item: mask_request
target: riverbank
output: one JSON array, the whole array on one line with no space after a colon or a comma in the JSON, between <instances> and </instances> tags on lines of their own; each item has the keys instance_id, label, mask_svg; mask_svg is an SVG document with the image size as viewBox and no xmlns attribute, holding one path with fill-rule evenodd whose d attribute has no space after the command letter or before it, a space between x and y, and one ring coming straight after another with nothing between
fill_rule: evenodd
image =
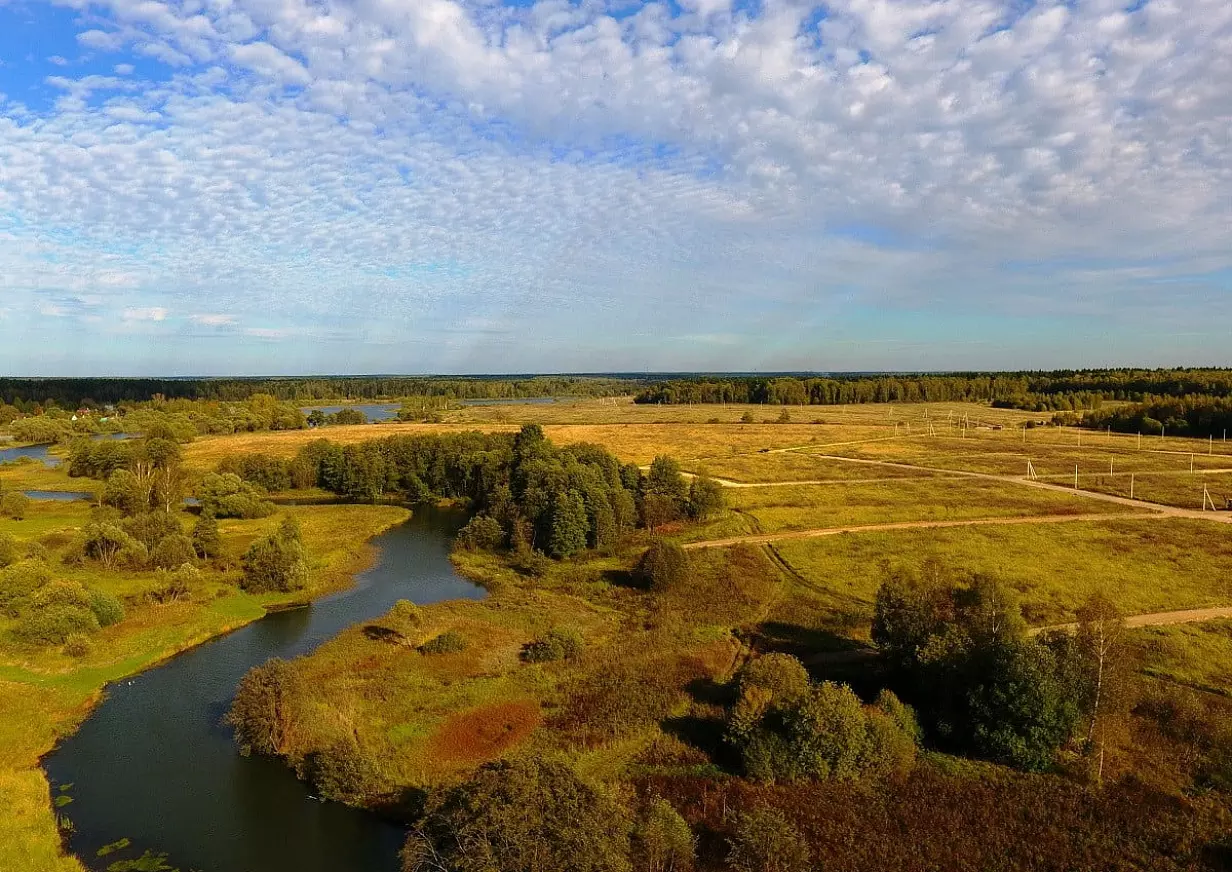
<instances>
[{"instance_id":1,"label":"riverbank","mask_svg":"<svg viewBox=\"0 0 1232 872\"><path fill-rule=\"evenodd\" d=\"M129 619L101 633L95 654L76 661L57 653L5 651L0 661L0 809L0 869L16 872L84 872L80 861L64 852L48 782L39 762L65 737L72 734L98 705L107 684L143 671L264 617L273 608L304 600L303 594L252 597L218 583L197 602L178 602L137 608ZM309 602L345 589L354 577L372 565L374 553L369 540L409 518L408 510L391 506L324 506L286 508L301 520L313 565ZM41 515L14 534L36 541L80 523L82 518L64 517L58 525L50 510L40 510ZM223 536L229 550L236 554L265 527L277 523L275 518L260 522L229 522ZM108 582L133 589L140 580L116 579ZM57 795L55 805L62 807L71 801L67 792Z\"/></svg>"}]
</instances>

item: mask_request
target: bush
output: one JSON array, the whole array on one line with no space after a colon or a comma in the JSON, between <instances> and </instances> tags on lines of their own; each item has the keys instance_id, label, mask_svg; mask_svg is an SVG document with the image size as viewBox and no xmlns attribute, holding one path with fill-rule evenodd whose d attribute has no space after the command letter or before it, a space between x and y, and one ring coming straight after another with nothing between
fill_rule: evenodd
<instances>
[{"instance_id":1,"label":"bush","mask_svg":"<svg viewBox=\"0 0 1232 872\"><path fill-rule=\"evenodd\" d=\"M808 844L795 825L780 810L769 808L759 808L739 816L734 831L729 839L728 865L736 872L816 872Z\"/></svg>"},{"instance_id":2,"label":"bush","mask_svg":"<svg viewBox=\"0 0 1232 872\"><path fill-rule=\"evenodd\" d=\"M865 706L848 686L827 682L801 690L795 670L780 662L776 674L766 676L770 680L741 682L741 695L729 718L727 738L739 748L746 773L760 781L793 781L805 779L852 780L868 776L910 771L915 762L916 744L914 717L896 698L883 698L885 709Z\"/></svg>"},{"instance_id":3,"label":"bush","mask_svg":"<svg viewBox=\"0 0 1232 872\"><path fill-rule=\"evenodd\" d=\"M0 569L10 566L17 561L19 551L16 538L7 532L0 531Z\"/></svg>"},{"instance_id":4,"label":"bush","mask_svg":"<svg viewBox=\"0 0 1232 872\"><path fill-rule=\"evenodd\" d=\"M552 662L569 659L575 659L581 652L583 645L583 639L579 631L573 628L557 628L550 631L542 638L529 643L524 648L522 654L524 660L531 663Z\"/></svg>"},{"instance_id":5,"label":"bush","mask_svg":"<svg viewBox=\"0 0 1232 872\"><path fill-rule=\"evenodd\" d=\"M200 571L190 563L185 563L171 572L160 570L158 587L149 594L150 598L161 605L189 598L193 586L200 578Z\"/></svg>"},{"instance_id":6,"label":"bush","mask_svg":"<svg viewBox=\"0 0 1232 872\"><path fill-rule=\"evenodd\" d=\"M16 617L28 602L30 596L38 589L51 581L52 575L49 567L43 562L32 560L18 562L0 570L0 613L11 618Z\"/></svg>"},{"instance_id":7,"label":"bush","mask_svg":"<svg viewBox=\"0 0 1232 872\"><path fill-rule=\"evenodd\" d=\"M503 528L497 520L486 515L476 515L468 523L459 533L456 539L456 547L471 551L485 550L489 551L501 548L504 544L505 537Z\"/></svg>"},{"instance_id":8,"label":"bush","mask_svg":"<svg viewBox=\"0 0 1232 872\"><path fill-rule=\"evenodd\" d=\"M21 492L9 492L0 497L0 514L15 520L23 520L30 509L32 503L31 499Z\"/></svg>"},{"instance_id":9,"label":"bush","mask_svg":"<svg viewBox=\"0 0 1232 872\"><path fill-rule=\"evenodd\" d=\"M658 591L664 591L677 587L688 578L689 564L688 555L679 544L661 539L656 539L640 559L636 571L637 576L646 587Z\"/></svg>"},{"instance_id":10,"label":"bush","mask_svg":"<svg viewBox=\"0 0 1232 872\"><path fill-rule=\"evenodd\" d=\"M181 533L174 533L163 538L156 547L151 557L151 561L155 567L168 570L177 568L185 564L192 564L196 558L196 551L191 540Z\"/></svg>"},{"instance_id":11,"label":"bush","mask_svg":"<svg viewBox=\"0 0 1232 872\"><path fill-rule=\"evenodd\" d=\"M244 577L242 584L243 589L250 592L287 592L300 589L306 584L308 565L298 526L293 519L288 518L273 535L252 544L243 559Z\"/></svg>"},{"instance_id":12,"label":"bush","mask_svg":"<svg viewBox=\"0 0 1232 872\"><path fill-rule=\"evenodd\" d=\"M473 872L631 872L627 813L606 794L587 783L564 761L521 759L497 761L481 767L468 783L431 794L423 821L411 832L402 855L403 872L432 872L450 870Z\"/></svg>"},{"instance_id":13,"label":"bush","mask_svg":"<svg viewBox=\"0 0 1232 872\"><path fill-rule=\"evenodd\" d=\"M725 502L723 488L720 484L703 472L695 476L690 484L687 508L689 516L696 520L704 520L710 518L721 510Z\"/></svg>"},{"instance_id":14,"label":"bush","mask_svg":"<svg viewBox=\"0 0 1232 872\"><path fill-rule=\"evenodd\" d=\"M419 647L420 652L427 655L435 655L465 652L468 646L466 638L460 633L453 629L439 635Z\"/></svg>"},{"instance_id":15,"label":"bush","mask_svg":"<svg viewBox=\"0 0 1232 872\"><path fill-rule=\"evenodd\" d=\"M71 657L78 658L87 656L92 652L93 648L92 644L87 636L80 634L75 634L67 638L64 644L63 650L66 655Z\"/></svg>"},{"instance_id":16,"label":"bush","mask_svg":"<svg viewBox=\"0 0 1232 872\"><path fill-rule=\"evenodd\" d=\"M84 526L79 544L81 556L97 561L109 568L119 565L138 566L145 562L147 555L144 545L135 539L117 525L105 522L94 522Z\"/></svg>"},{"instance_id":17,"label":"bush","mask_svg":"<svg viewBox=\"0 0 1232 872\"><path fill-rule=\"evenodd\" d=\"M687 823L670 803L659 797L649 802L636 822L633 834L632 853L634 868L642 872L688 872L693 869L696 849L696 840Z\"/></svg>"},{"instance_id":18,"label":"bush","mask_svg":"<svg viewBox=\"0 0 1232 872\"><path fill-rule=\"evenodd\" d=\"M119 525L123 530L143 545L148 552L155 551L159 543L168 536L182 533L182 528L177 518L165 510L164 511L145 512L123 520Z\"/></svg>"},{"instance_id":19,"label":"bush","mask_svg":"<svg viewBox=\"0 0 1232 872\"><path fill-rule=\"evenodd\" d=\"M103 591L91 590L88 592L89 606L101 627L107 627L119 623L125 616L125 609L119 600L114 596Z\"/></svg>"},{"instance_id":20,"label":"bush","mask_svg":"<svg viewBox=\"0 0 1232 872\"><path fill-rule=\"evenodd\" d=\"M126 515L135 515L149 509L151 489L141 483L135 474L126 469L117 469L108 476L101 499L102 504L115 508Z\"/></svg>"},{"instance_id":21,"label":"bush","mask_svg":"<svg viewBox=\"0 0 1232 872\"><path fill-rule=\"evenodd\" d=\"M326 799L357 804L374 791L377 780L375 770L370 759L365 755L354 739L349 737L336 743L327 749L313 754L308 761L308 775L320 796Z\"/></svg>"},{"instance_id":22,"label":"bush","mask_svg":"<svg viewBox=\"0 0 1232 872\"><path fill-rule=\"evenodd\" d=\"M75 635L88 635L98 631L99 625L97 619L88 608L59 602L43 607L31 609L24 613L12 633L19 641L33 645L57 645L65 643L68 638Z\"/></svg>"},{"instance_id":23,"label":"bush","mask_svg":"<svg viewBox=\"0 0 1232 872\"><path fill-rule=\"evenodd\" d=\"M303 693L302 682L290 663L275 657L263 665L251 668L239 684L234 701L224 720L234 728L236 742L242 755L247 756L253 753L272 755L280 753L284 750L290 725L294 719L294 710Z\"/></svg>"},{"instance_id":24,"label":"bush","mask_svg":"<svg viewBox=\"0 0 1232 872\"><path fill-rule=\"evenodd\" d=\"M265 498L265 492L256 486L244 481L236 474L207 474L202 480L197 492L202 512L212 514L218 518L230 518L253 519L267 517L275 512L275 505Z\"/></svg>"}]
</instances>

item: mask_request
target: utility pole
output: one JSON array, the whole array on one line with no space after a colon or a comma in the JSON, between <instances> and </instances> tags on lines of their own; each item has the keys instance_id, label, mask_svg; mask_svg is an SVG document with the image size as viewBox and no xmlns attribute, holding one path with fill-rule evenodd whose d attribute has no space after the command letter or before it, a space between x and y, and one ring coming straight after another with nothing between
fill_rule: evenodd
<instances>
[{"instance_id":1,"label":"utility pole","mask_svg":"<svg viewBox=\"0 0 1232 872\"><path fill-rule=\"evenodd\" d=\"M1130 499L1134 499L1135 495L1135 474L1131 472L1130 493Z\"/></svg>"},{"instance_id":2,"label":"utility pole","mask_svg":"<svg viewBox=\"0 0 1232 872\"><path fill-rule=\"evenodd\" d=\"M1078 466L1076 463L1075 467L1074 478L1074 488L1078 489L1079 485L1078 480L1079 473L1078 472Z\"/></svg>"}]
</instances>

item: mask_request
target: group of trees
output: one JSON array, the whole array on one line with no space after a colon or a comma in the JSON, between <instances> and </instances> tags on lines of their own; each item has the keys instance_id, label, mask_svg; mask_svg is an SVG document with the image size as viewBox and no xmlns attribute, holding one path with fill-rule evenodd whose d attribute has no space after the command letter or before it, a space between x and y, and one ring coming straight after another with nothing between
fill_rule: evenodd
<instances>
[{"instance_id":1,"label":"group of trees","mask_svg":"<svg viewBox=\"0 0 1232 872\"><path fill-rule=\"evenodd\" d=\"M38 646L65 645L68 654L88 653L88 637L102 628L120 622L125 616L124 606L116 597L104 591L86 587L76 581L57 579L47 561L46 552L37 544L23 550L11 535L0 533L0 614L15 621L10 633L19 642Z\"/></svg>"},{"instance_id":2,"label":"group of trees","mask_svg":"<svg viewBox=\"0 0 1232 872\"><path fill-rule=\"evenodd\" d=\"M273 489L319 487L354 501L375 501L393 493L414 501L438 498L466 499L475 515L458 540L461 547L538 551L560 559L587 549L605 549L614 546L626 532L640 526L655 529L678 519L709 517L722 507L722 490L713 480L701 475L687 482L672 459L657 458L646 476L634 464L623 464L601 447L585 444L554 446L537 425L528 425L515 435L468 433L389 437L345 446L322 439L308 443L291 461L260 455L239 456L226 462L227 473L204 479L199 494L204 510L208 506L221 518L228 513L212 494L224 485L232 491L239 480Z\"/></svg>"},{"instance_id":3,"label":"group of trees","mask_svg":"<svg viewBox=\"0 0 1232 872\"><path fill-rule=\"evenodd\" d=\"M35 409L56 406L64 408L96 408L102 405L149 401L154 399L238 402L263 393L284 402L307 402L342 399L376 399L437 396L461 399L508 399L553 396L607 397L628 394L646 382L641 376L556 376L460 377L444 378L422 377L337 377L221 379L133 379L111 378L85 379L38 379L0 378L0 402L11 404L24 413L36 413Z\"/></svg>"},{"instance_id":4,"label":"group of trees","mask_svg":"<svg viewBox=\"0 0 1232 872\"><path fill-rule=\"evenodd\" d=\"M960 584L938 565L927 565L921 573L900 571L892 574L878 590L872 634L892 670L893 679L904 696L916 705L928 734L941 745L1035 772L1051 767L1060 748L1072 742L1093 753L1102 750L1102 731L1115 711L1123 678L1119 613L1108 600L1095 596L1081 609L1077 635L1060 632L1029 638L1012 592L995 580L981 575Z\"/></svg>"},{"instance_id":5,"label":"group of trees","mask_svg":"<svg viewBox=\"0 0 1232 872\"><path fill-rule=\"evenodd\" d=\"M325 426L360 425L368 423L366 415L359 409L345 407L334 413L326 413L320 409L313 409L307 416L307 425L314 428Z\"/></svg>"},{"instance_id":6,"label":"group of trees","mask_svg":"<svg viewBox=\"0 0 1232 872\"><path fill-rule=\"evenodd\" d=\"M913 711L889 691L884 691L873 706L865 706L849 687L829 682L814 685L801 662L786 654L771 654L757 658L745 667L738 679L738 697L727 722L727 739L739 751L746 774L759 781L842 780L909 772L914 764L919 731Z\"/></svg>"},{"instance_id":7,"label":"group of trees","mask_svg":"<svg viewBox=\"0 0 1232 872\"><path fill-rule=\"evenodd\" d=\"M1232 427L1232 398L1224 396L1190 395L1182 398L1157 397L1146 401L1109 410L1099 410L1086 414L1081 421L1082 426L1098 429L1111 429L1116 432L1197 437L1214 437L1220 440Z\"/></svg>"},{"instance_id":8,"label":"group of trees","mask_svg":"<svg viewBox=\"0 0 1232 872\"><path fill-rule=\"evenodd\" d=\"M1115 369L1105 370L998 373L963 373L808 376L732 377L701 376L657 382L636 395L635 402L671 404L742 403L782 405L830 405L860 403L989 402L999 406L1040 411L1059 411L1095 408L1104 400L1140 401L1150 396L1179 397L1199 395L1232 397L1232 369L1188 369L1154 370Z\"/></svg>"}]
</instances>

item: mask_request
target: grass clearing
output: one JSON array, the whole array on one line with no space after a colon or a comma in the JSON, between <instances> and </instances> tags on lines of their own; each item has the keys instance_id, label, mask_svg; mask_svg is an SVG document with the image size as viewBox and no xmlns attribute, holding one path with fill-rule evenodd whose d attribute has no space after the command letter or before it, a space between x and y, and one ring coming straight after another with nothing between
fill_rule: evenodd
<instances>
[{"instance_id":1,"label":"grass clearing","mask_svg":"<svg viewBox=\"0 0 1232 872\"><path fill-rule=\"evenodd\" d=\"M788 541L775 545L775 550L802 579L795 594L840 612L855 609L870 610L886 564L919 567L929 559L966 573L984 573L998 577L1019 592L1028 621L1036 627L1073 621L1076 609L1090 593L1102 589L1128 614L1207 607L1232 603L1232 529L1189 519L1126 519L1122 521L1078 522L1048 526L1000 526L855 534L819 540Z\"/></svg>"},{"instance_id":2,"label":"grass clearing","mask_svg":"<svg viewBox=\"0 0 1232 872\"><path fill-rule=\"evenodd\" d=\"M1143 674L1202 691L1232 697L1232 620L1218 620L1205 623L1143 628L1133 631L1130 636L1131 644L1141 658Z\"/></svg>"}]
</instances>

